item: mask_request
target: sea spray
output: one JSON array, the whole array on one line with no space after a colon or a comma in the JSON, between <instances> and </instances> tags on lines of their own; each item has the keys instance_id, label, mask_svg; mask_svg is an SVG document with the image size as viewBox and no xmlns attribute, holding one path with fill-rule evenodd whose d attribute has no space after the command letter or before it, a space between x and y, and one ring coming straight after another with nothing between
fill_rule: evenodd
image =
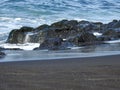
<instances>
[{"instance_id":1,"label":"sea spray","mask_svg":"<svg viewBox=\"0 0 120 90\"><path fill-rule=\"evenodd\" d=\"M24 40L24 43L28 43L30 40L30 34L27 33Z\"/></svg>"},{"instance_id":2,"label":"sea spray","mask_svg":"<svg viewBox=\"0 0 120 90\"><path fill-rule=\"evenodd\" d=\"M34 38L31 38L37 34L39 33L33 32L29 32L25 34L24 44L25 43L34 43L32 42L33 40L32 39Z\"/></svg>"}]
</instances>

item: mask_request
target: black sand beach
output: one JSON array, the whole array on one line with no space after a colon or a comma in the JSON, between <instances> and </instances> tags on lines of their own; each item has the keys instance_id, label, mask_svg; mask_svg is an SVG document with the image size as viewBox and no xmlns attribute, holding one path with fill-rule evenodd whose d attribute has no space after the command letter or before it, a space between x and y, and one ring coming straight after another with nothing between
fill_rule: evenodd
<instances>
[{"instance_id":1,"label":"black sand beach","mask_svg":"<svg viewBox=\"0 0 120 90\"><path fill-rule=\"evenodd\" d=\"M111 56L103 56L99 57L83 58L79 58L56 60L36 61L28 61L16 62L12 62L0 63L0 90L120 90L120 55L115 55Z\"/></svg>"}]
</instances>

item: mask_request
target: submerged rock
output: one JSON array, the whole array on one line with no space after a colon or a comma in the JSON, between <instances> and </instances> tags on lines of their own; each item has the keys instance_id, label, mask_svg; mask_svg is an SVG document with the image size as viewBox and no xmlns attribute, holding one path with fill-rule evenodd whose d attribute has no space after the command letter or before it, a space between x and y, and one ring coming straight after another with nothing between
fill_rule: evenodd
<instances>
[{"instance_id":1,"label":"submerged rock","mask_svg":"<svg viewBox=\"0 0 120 90\"><path fill-rule=\"evenodd\" d=\"M0 51L9 50L22 50L24 49L16 48L6 48L0 47Z\"/></svg>"},{"instance_id":2,"label":"submerged rock","mask_svg":"<svg viewBox=\"0 0 120 90\"><path fill-rule=\"evenodd\" d=\"M1 58L5 57L6 54L5 53L0 51L0 58Z\"/></svg>"},{"instance_id":3,"label":"submerged rock","mask_svg":"<svg viewBox=\"0 0 120 90\"><path fill-rule=\"evenodd\" d=\"M1 47L0 46L0 51L5 50L5 48Z\"/></svg>"}]
</instances>

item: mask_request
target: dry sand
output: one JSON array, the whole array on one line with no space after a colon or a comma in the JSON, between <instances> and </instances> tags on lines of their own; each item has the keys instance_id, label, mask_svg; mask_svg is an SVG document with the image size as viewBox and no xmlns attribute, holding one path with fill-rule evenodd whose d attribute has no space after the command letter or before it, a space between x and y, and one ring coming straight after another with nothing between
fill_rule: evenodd
<instances>
[{"instance_id":1,"label":"dry sand","mask_svg":"<svg viewBox=\"0 0 120 90\"><path fill-rule=\"evenodd\" d=\"M79 58L55 60L37 61L30 61L14 62L0 63L0 90L120 90L120 55L115 55L111 56L94 57L88 58Z\"/></svg>"}]
</instances>

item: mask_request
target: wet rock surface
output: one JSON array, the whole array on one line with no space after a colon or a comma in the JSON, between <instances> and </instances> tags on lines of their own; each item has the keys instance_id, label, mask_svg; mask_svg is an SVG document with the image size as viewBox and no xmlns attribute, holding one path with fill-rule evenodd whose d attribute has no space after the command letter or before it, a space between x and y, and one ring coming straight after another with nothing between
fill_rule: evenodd
<instances>
[{"instance_id":1,"label":"wet rock surface","mask_svg":"<svg viewBox=\"0 0 120 90\"><path fill-rule=\"evenodd\" d=\"M107 24L103 24L102 22L92 22L86 21L68 20L63 20L56 22L50 25L46 25L46 24L40 26L36 28L28 27L23 27L19 29L16 29L11 31L7 40L7 43L14 43L14 44L18 43L22 44L27 42L32 43L40 43L40 47L36 49L53 49L53 50L65 49L68 47L66 46L73 45L78 46L85 45L89 45L93 44L102 43L103 41L116 40L120 38L120 21L118 20L114 20L111 22ZM93 34L95 32L102 33L102 35L98 36Z\"/></svg>"},{"instance_id":2,"label":"wet rock surface","mask_svg":"<svg viewBox=\"0 0 120 90\"><path fill-rule=\"evenodd\" d=\"M33 28L31 27L23 27L19 29L15 29L11 31L7 40L7 43L13 43L11 44L15 43L13 44L20 43L24 43L27 31L28 32L32 32L33 30Z\"/></svg>"},{"instance_id":3,"label":"wet rock surface","mask_svg":"<svg viewBox=\"0 0 120 90\"><path fill-rule=\"evenodd\" d=\"M1 58L5 57L6 54L5 53L0 51L0 58Z\"/></svg>"},{"instance_id":4,"label":"wet rock surface","mask_svg":"<svg viewBox=\"0 0 120 90\"><path fill-rule=\"evenodd\" d=\"M55 50L64 49L62 46L62 42L64 41L60 38L49 38L47 39L41 44L39 48L42 49L50 49Z\"/></svg>"}]
</instances>

